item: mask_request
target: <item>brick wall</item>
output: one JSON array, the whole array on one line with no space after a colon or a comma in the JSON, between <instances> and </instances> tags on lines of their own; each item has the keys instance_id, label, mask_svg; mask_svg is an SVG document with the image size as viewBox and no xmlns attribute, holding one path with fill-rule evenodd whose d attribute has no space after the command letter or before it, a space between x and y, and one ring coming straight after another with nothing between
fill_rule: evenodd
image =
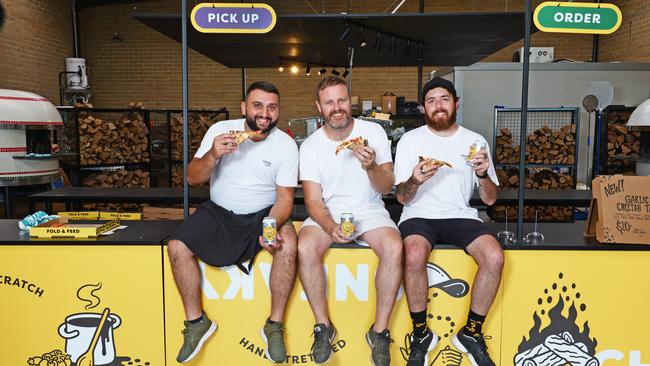
<instances>
[{"instance_id":1,"label":"brick wall","mask_svg":"<svg viewBox=\"0 0 650 366\"><path fill-rule=\"evenodd\" d=\"M610 2L619 7L623 15L623 20L619 29L613 34L600 36L599 45L599 61L604 62L618 61L629 62L650 62L650 3L646 0L614 0Z\"/></svg>"},{"instance_id":2,"label":"brick wall","mask_svg":"<svg viewBox=\"0 0 650 366\"><path fill-rule=\"evenodd\" d=\"M181 108L181 65L180 44L132 19L133 4L99 6L83 9L81 13L81 38L82 56L87 58L90 82L93 90L93 103L98 107L121 107L132 101L141 100L150 108ZM241 97L241 70L227 68L191 50L189 54L190 108L215 108L226 106L234 117L239 116L239 105ZM248 69L246 79L250 82L263 79L275 83L280 89L282 96L281 126L285 126L288 119L316 115L313 99L313 90L320 77L314 71L310 77L304 75L304 70L295 75L273 69ZM398 68L354 68L353 93L363 100L371 99L377 104L384 92L389 91L413 101L417 96L417 67ZM539 33L532 37L532 46L556 46L556 57L588 61L591 56L591 36L571 36ZM476 11L515 11L523 9L523 0L438 0L426 2L425 11L459 12ZM326 13L348 12L356 13L381 12L387 10L393 1L338 1L324 1ZM321 12L321 1L308 1L315 9L311 9L307 2L295 0L287 1L268 1L279 14ZM137 3L137 11L145 13L179 13L178 1L162 0ZM513 45L487 58L486 61L510 61L514 50L518 45ZM399 12L418 12L418 1L407 1ZM111 43L111 36L117 28L123 41L119 43ZM436 67L424 66L425 73Z\"/></svg>"},{"instance_id":3,"label":"brick wall","mask_svg":"<svg viewBox=\"0 0 650 366\"><path fill-rule=\"evenodd\" d=\"M24 0L6 0L2 2L5 12L5 24L0 30L0 88L23 90L33 92L47 98L55 104L59 104L58 73L65 69L65 57L73 57L72 18L69 0L50 0L46 1Z\"/></svg>"}]
</instances>

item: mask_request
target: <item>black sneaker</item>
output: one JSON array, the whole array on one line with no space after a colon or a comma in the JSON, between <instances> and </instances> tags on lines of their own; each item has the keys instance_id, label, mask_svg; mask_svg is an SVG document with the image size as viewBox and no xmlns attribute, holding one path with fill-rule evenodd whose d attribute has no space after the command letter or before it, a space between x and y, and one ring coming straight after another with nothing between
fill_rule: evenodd
<instances>
[{"instance_id":1,"label":"black sneaker","mask_svg":"<svg viewBox=\"0 0 650 366\"><path fill-rule=\"evenodd\" d=\"M332 351L332 342L336 336L336 330L332 323L330 326L325 326L325 324L319 323L314 326L314 341L312 345L312 351L313 359L315 363L325 363L330 359Z\"/></svg>"},{"instance_id":2,"label":"black sneaker","mask_svg":"<svg viewBox=\"0 0 650 366\"><path fill-rule=\"evenodd\" d=\"M438 340L438 336L428 328L427 329L425 336L421 338L415 336L411 333L410 342L410 346L409 357L407 362L407 366L428 366L428 353L432 351L436 347Z\"/></svg>"},{"instance_id":3,"label":"black sneaker","mask_svg":"<svg viewBox=\"0 0 650 366\"><path fill-rule=\"evenodd\" d=\"M495 366L495 364L489 356L483 334L481 334L477 337L473 337L466 334L461 330L453 336L452 343L457 349L466 354L467 354L468 358L473 366Z\"/></svg>"},{"instance_id":4,"label":"black sneaker","mask_svg":"<svg viewBox=\"0 0 650 366\"><path fill-rule=\"evenodd\" d=\"M367 342L371 348L371 364L374 366L390 366L390 351L389 349L390 343L394 343L394 340L390 337L390 333L388 329L378 333L373 330L373 325L366 334L366 338Z\"/></svg>"}]
</instances>

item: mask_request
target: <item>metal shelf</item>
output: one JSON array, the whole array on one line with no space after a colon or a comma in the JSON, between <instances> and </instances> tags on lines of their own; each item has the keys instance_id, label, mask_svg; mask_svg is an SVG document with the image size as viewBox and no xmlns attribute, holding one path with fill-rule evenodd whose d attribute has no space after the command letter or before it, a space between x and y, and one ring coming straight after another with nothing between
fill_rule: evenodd
<instances>
[{"instance_id":1,"label":"metal shelf","mask_svg":"<svg viewBox=\"0 0 650 366\"><path fill-rule=\"evenodd\" d=\"M128 163L116 163L108 164L86 165L79 166L81 171L112 171L124 169L128 170L139 169L148 169L151 163L149 162L132 162Z\"/></svg>"},{"instance_id":2,"label":"metal shelf","mask_svg":"<svg viewBox=\"0 0 650 366\"><path fill-rule=\"evenodd\" d=\"M178 164L172 158L172 116L182 114L182 110L170 109L97 108L57 107L65 120L64 135L71 150L76 152L67 156L72 158L68 165L71 170L70 175L74 185L78 186L81 182L81 174L87 174L91 172L141 169L150 173L152 178L152 186L171 186L172 166ZM147 161L131 162L119 162L107 164L102 163L89 165L89 164L82 165L79 152L80 129L78 114L87 113L108 122L112 122L113 115L127 113L137 113L141 115L146 128L146 142L148 146L144 154L148 153ZM203 113L216 114L220 120L229 120L229 112L225 107L217 110L188 110L190 115ZM161 143L161 146L153 147L157 143ZM192 124L194 120L190 119L188 123ZM120 117L116 117L118 125ZM163 172L159 167L164 167Z\"/></svg>"},{"instance_id":3,"label":"metal shelf","mask_svg":"<svg viewBox=\"0 0 650 366\"><path fill-rule=\"evenodd\" d=\"M572 182L571 187L553 188L550 190L575 189L576 185L579 132L579 108L573 107L549 108L529 108L527 118L527 131L521 132L521 108L510 108L494 107L494 127L492 145L492 158L497 160L497 139L502 128L509 128L512 138L512 146L519 146L521 134L525 132L526 140L526 150L531 146L527 136L546 125L553 131L559 131L563 127L569 125L575 125L573 152L574 160L573 164L564 164L524 163L524 169L528 170L527 178L535 176L534 170L550 169L561 175L570 175ZM520 163L494 163L495 169L519 169ZM497 215L495 206L490 206L487 213L492 219L501 220L502 218ZM560 222L573 222L575 218L575 209L570 216ZM525 207L535 207L543 205L527 205ZM555 205L547 205L546 207L555 207ZM527 151L526 158L530 157Z\"/></svg>"},{"instance_id":4,"label":"metal shelf","mask_svg":"<svg viewBox=\"0 0 650 366\"><path fill-rule=\"evenodd\" d=\"M575 164L542 164L526 163L524 168L529 168L527 167L534 168L575 168ZM507 167L518 168L520 164L518 164L494 163L495 167Z\"/></svg>"}]
</instances>

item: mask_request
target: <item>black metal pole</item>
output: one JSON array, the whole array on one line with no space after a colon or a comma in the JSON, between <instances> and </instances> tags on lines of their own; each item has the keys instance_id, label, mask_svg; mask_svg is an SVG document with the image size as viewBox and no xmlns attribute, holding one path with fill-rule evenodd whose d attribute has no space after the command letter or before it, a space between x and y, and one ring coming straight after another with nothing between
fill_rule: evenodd
<instances>
[{"instance_id":1,"label":"black metal pole","mask_svg":"<svg viewBox=\"0 0 650 366\"><path fill-rule=\"evenodd\" d=\"M524 50L522 55L523 59L522 84L521 119L520 138L520 150L519 173L518 207L517 228L517 242L522 242L523 233L524 194L526 177L525 170L526 148L527 124L527 113L529 85L529 60L531 29L531 0L526 0L525 19L525 27Z\"/></svg>"},{"instance_id":2,"label":"black metal pole","mask_svg":"<svg viewBox=\"0 0 650 366\"><path fill-rule=\"evenodd\" d=\"M189 147L188 146L188 119L188 71L187 48L187 0L182 0L182 14L181 18L182 26L182 92L183 114L183 195L184 218L187 219L189 215L189 185L187 180L188 154Z\"/></svg>"},{"instance_id":3,"label":"black metal pole","mask_svg":"<svg viewBox=\"0 0 650 366\"><path fill-rule=\"evenodd\" d=\"M594 33L592 41L592 57L591 62L598 62L599 35ZM598 4L600 4L602 0L597 0Z\"/></svg>"},{"instance_id":4,"label":"black metal pole","mask_svg":"<svg viewBox=\"0 0 650 366\"><path fill-rule=\"evenodd\" d=\"M165 114L166 116L167 138L167 160L169 164L168 167L168 185L170 188L173 187L173 182L172 178L173 174L173 167L175 163L172 152L173 146L172 138L171 119L171 112L167 111Z\"/></svg>"},{"instance_id":5,"label":"black metal pole","mask_svg":"<svg viewBox=\"0 0 650 366\"><path fill-rule=\"evenodd\" d=\"M11 219L11 208L9 186L5 186L4 193L4 205L5 219ZM30 214L32 213L34 212L30 212Z\"/></svg>"},{"instance_id":6,"label":"black metal pole","mask_svg":"<svg viewBox=\"0 0 650 366\"><path fill-rule=\"evenodd\" d=\"M423 59L419 59L421 60L418 60L418 70L417 95L417 100L418 102L422 100L422 96L421 94L422 90L423 68ZM419 13L424 13L424 0L420 0L419 5ZM421 52L419 49L417 52Z\"/></svg>"},{"instance_id":7,"label":"black metal pole","mask_svg":"<svg viewBox=\"0 0 650 366\"><path fill-rule=\"evenodd\" d=\"M244 100L246 99L247 79L247 74L246 69L247 68L243 67L241 69L241 76L242 96L242 100Z\"/></svg>"},{"instance_id":8,"label":"black metal pole","mask_svg":"<svg viewBox=\"0 0 650 366\"><path fill-rule=\"evenodd\" d=\"M352 95L352 91L353 73L354 50L354 47L348 47L348 65L347 65L349 72L348 83L348 87L350 95Z\"/></svg>"}]
</instances>

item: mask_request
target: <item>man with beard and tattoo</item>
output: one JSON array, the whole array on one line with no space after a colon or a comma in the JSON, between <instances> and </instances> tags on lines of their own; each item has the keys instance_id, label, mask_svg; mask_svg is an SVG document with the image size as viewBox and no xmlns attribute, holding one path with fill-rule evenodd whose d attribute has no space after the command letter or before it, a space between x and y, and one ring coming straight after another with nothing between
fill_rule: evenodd
<instances>
[{"instance_id":1,"label":"man with beard and tattoo","mask_svg":"<svg viewBox=\"0 0 650 366\"><path fill-rule=\"evenodd\" d=\"M375 277L376 299L376 312L373 324L364 336L371 349L371 361L374 366L390 364L389 346L392 341L388 327L390 317L401 281L402 263L402 243L397 227L390 217L384 206L382 195L390 192L394 183L393 167L389 141L382 127L377 123L351 118L351 100L346 81L340 78L332 76L321 79L316 91L316 105L325 120L325 125L314 133L302 143L300 150L300 179L303 184L306 208L310 216L303 224L299 234L298 249L300 279L315 317L314 336L312 356L315 363L324 363L330 358L332 351L332 342L336 336L336 330L329 317L326 299L327 283L323 266L323 256L332 243L350 243L354 238L346 235L342 229L341 218L342 213L353 213L357 242L369 246L380 259ZM337 146L343 141L359 137L367 140L367 146L362 145L351 150L345 149L336 155Z\"/></svg>"},{"instance_id":2,"label":"man with beard and tattoo","mask_svg":"<svg viewBox=\"0 0 650 366\"><path fill-rule=\"evenodd\" d=\"M250 271L254 257L263 247L273 255L273 262L270 275L271 313L259 333L266 344L267 357L275 363L286 362L283 317L296 276L297 235L289 217L293 207L294 189L297 185L298 165L298 148L290 136L275 127L278 121L280 108L278 88L267 82L255 82L248 87L245 99L241 104L243 119L221 121L209 128L188 168L187 178L190 185L198 185L210 180L210 200L204 203L177 229L168 242L168 252L175 281L183 303L185 314L184 342L177 358L177 362L188 362L196 356L205 342L216 331L217 325L207 317L202 307L200 287L201 277L197 259L213 266L237 265L246 273ZM267 216L274 218L278 227L277 244L269 246L262 239L262 219ZM232 131L262 131L238 145ZM250 259L247 269L241 264Z\"/></svg>"},{"instance_id":3,"label":"man with beard and tattoo","mask_svg":"<svg viewBox=\"0 0 650 366\"><path fill-rule=\"evenodd\" d=\"M473 366L495 365L488 354L482 331L482 326L499 288L504 260L503 252L494 235L478 217L477 210L468 206L474 187L478 186L482 201L488 206L496 202L498 181L487 149L476 153L469 166L463 156L475 140L486 141L482 136L455 123L456 112L459 105L455 87L450 81L442 78L434 78L425 84L422 92L426 124L403 135L398 144L395 161L396 189L397 200L405 206L398 225L404 242L405 260L404 281L408 304L413 324L408 366L428 365L428 353L434 349L439 337L427 327L428 280L426 265L435 244L439 243L452 244L464 249L478 265L471 296L471 303L466 325L452 337L452 344L467 355ZM422 167L427 161L419 162L419 155L452 163L452 167L444 166L434 166L428 169Z\"/></svg>"}]
</instances>

